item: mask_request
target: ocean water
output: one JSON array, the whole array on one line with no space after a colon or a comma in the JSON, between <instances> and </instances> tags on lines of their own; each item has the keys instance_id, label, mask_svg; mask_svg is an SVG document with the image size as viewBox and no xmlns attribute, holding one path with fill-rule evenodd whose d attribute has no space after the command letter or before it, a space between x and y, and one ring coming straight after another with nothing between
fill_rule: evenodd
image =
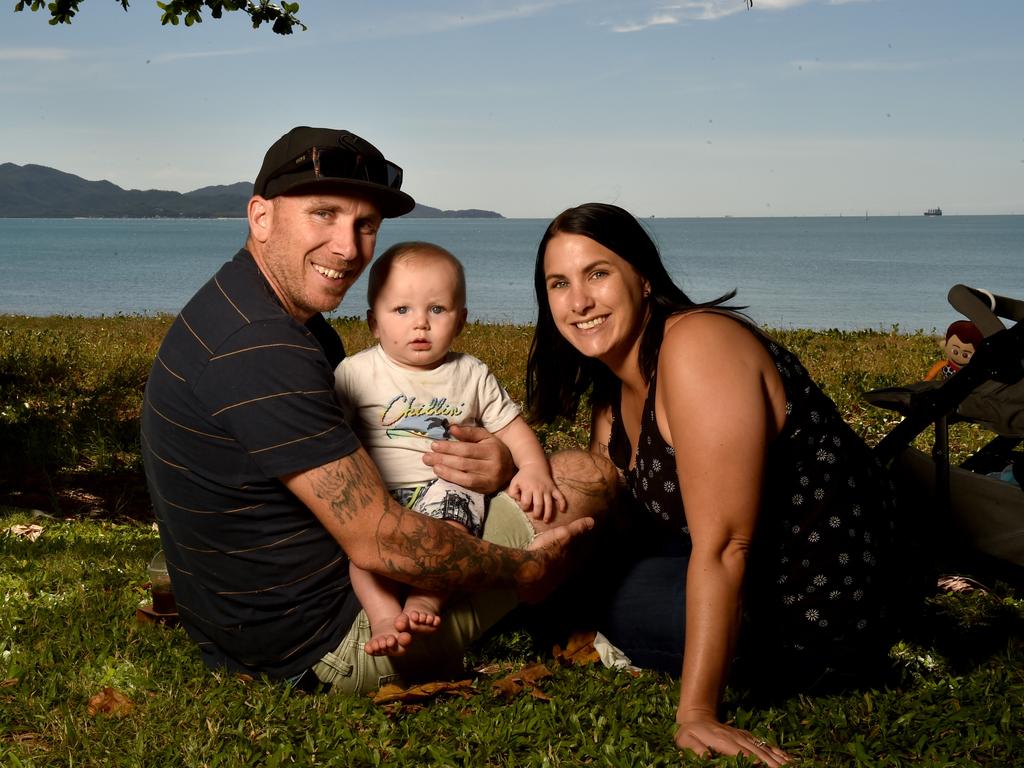
<instances>
[{"instance_id":1,"label":"ocean water","mask_svg":"<svg viewBox=\"0 0 1024 768\"><path fill-rule=\"evenodd\" d=\"M659 245L669 271L694 300L707 300L736 288L737 299L757 322L774 328L942 330L958 316L945 299L950 286L961 283L1024 299L1024 216L890 217L651 219L643 221ZM245 220L35 219L0 219L0 314L97 316L101 315L173 313L244 243ZM397 241L415 239L439 242L460 257L467 270L469 319L485 322L533 323L536 316L532 277L536 247L548 220L530 219L399 219L385 222L378 240L378 252ZM364 315L365 309L365 276L355 285L335 315Z\"/></svg>"}]
</instances>

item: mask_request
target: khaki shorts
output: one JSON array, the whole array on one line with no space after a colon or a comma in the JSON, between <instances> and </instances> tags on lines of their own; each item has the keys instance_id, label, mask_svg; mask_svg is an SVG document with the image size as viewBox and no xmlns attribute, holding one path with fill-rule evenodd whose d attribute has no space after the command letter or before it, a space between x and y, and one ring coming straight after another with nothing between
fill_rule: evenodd
<instances>
[{"instance_id":1,"label":"khaki shorts","mask_svg":"<svg viewBox=\"0 0 1024 768\"><path fill-rule=\"evenodd\" d=\"M441 624L434 633L417 635L404 655L399 657L371 656L364 651L364 645L372 638L366 611L360 611L348 632L334 651L327 654L311 668L320 681L331 686L331 692L361 694L376 690L384 684L393 683L404 687L417 681L450 679L463 673L463 653L466 647L518 604L514 589L506 589L455 595L443 609ZM532 524L514 501L503 492L491 499L483 531L483 540L503 546L524 549L535 537Z\"/></svg>"}]
</instances>

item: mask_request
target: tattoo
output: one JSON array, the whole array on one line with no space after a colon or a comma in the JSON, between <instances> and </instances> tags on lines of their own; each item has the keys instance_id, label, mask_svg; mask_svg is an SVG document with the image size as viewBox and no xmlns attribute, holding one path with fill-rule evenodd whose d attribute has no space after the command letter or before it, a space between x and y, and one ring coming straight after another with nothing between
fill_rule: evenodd
<instances>
[{"instance_id":1,"label":"tattoo","mask_svg":"<svg viewBox=\"0 0 1024 768\"><path fill-rule=\"evenodd\" d=\"M385 491L380 481L375 466L364 451L357 450L344 460L336 461L322 467L312 475L313 490L317 497L327 502L339 523L343 525L356 517L364 510L374 503Z\"/></svg>"},{"instance_id":2,"label":"tattoo","mask_svg":"<svg viewBox=\"0 0 1024 768\"><path fill-rule=\"evenodd\" d=\"M329 505L336 520L343 526L374 509L382 510L375 528L377 553L384 567L382 574L420 588L435 591L448 591L460 587L508 586L531 583L544 571L544 563L551 555L542 551L517 550L484 542L445 522L426 517L401 506L387 492L372 461L364 451L358 450L345 459L321 467L312 477L314 494Z\"/></svg>"},{"instance_id":3,"label":"tattoo","mask_svg":"<svg viewBox=\"0 0 1024 768\"><path fill-rule=\"evenodd\" d=\"M508 586L529 583L543 570L541 561L547 558L543 552L521 550L498 546L475 538L456 526L424 516L391 502L380 520L377 532L378 553L386 568L386 575L427 590L448 591L460 587Z\"/></svg>"}]
</instances>

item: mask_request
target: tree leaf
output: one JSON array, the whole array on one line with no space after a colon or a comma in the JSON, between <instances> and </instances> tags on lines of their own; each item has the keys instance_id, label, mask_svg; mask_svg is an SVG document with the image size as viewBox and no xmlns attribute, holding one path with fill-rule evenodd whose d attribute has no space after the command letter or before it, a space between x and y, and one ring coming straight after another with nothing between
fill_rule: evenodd
<instances>
[{"instance_id":1,"label":"tree leaf","mask_svg":"<svg viewBox=\"0 0 1024 768\"><path fill-rule=\"evenodd\" d=\"M492 686L498 696L507 699L517 696L525 689L529 689L532 695L538 681L552 675L551 671L542 663L538 662L525 667L493 682ZM544 698L542 695L536 698Z\"/></svg>"},{"instance_id":2,"label":"tree leaf","mask_svg":"<svg viewBox=\"0 0 1024 768\"><path fill-rule=\"evenodd\" d=\"M553 649L553 655L555 659L565 666L584 666L600 662L600 657L594 646L594 641L597 633L593 631L578 632L571 635L564 650L557 643Z\"/></svg>"},{"instance_id":3,"label":"tree leaf","mask_svg":"<svg viewBox=\"0 0 1024 768\"><path fill-rule=\"evenodd\" d=\"M519 695L522 691L524 686L518 681L509 676L507 676L497 680L492 683L492 687L496 695L505 699L510 699Z\"/></svg>"},{"instance_id":4,"label":"tree leaf","mask_svg":"<svg viewBox=\"0 0 1024 768\"><path fill-rule=\"evenodd\" d=\"M104 687L101 692L90 698L87 709L88 715L93 716L100 714L107 714L120 717L129 714L134 708L132 701L124 694L110 687Z\"/></svg>"},{"instance_id":5,"label":"tree leaf","mask_svg":"<svg viewBox=\"0 0 1024 768\"><path fill-rule=\"evenodd\" d=\"M37 540L42 533L44 529L40 526L36 524L29 524L27 525L15 525L8 528L7 531L12 537L17 538L26 539L33 542Z\"/></svg>"},{"instance_id":6,"label":"tree leaf","mask_svg":"<svg viewBox=\"0 0 1024 768\"><path fill-rule=\"evenodd\" d=\"M518 679L525 683L532 684L553 674L543 663L538 662L525 667L516 674Z\"/></svg>"},{"instance_id":7,"label":"tree leaf","mask_svg":"<svg viewBox=\"0 0 1024 768\"><path fill-rule=\"evenodd\" d=\"M448 693L468 697L476 692L470 679L460 681L442 681L425 683L404 689L396 685L390 684L381 687L373 696L373 703L380 705L395 702L401 702L406 703L426 700L443 693Z\"/></svg>"}]
</instances>

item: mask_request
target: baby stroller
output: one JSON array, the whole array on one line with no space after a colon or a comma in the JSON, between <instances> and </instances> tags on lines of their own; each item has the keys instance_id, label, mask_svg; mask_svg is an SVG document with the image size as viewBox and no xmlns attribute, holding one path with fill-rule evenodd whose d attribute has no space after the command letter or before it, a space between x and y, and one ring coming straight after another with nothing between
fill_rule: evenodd
<instances>
[{"instance_id":1,"label":"baby stroller","mask_svg":"<svg viewBox=\"0 0 1024 768\"><path fill-rule=\"evenodd\" d=\"M875 448L876 455L891 469L905 503L930 513L918 516L921 532L931 534L924 545L930 548L933 562L939 569L959 569L1024 585L1024 491L1021 487L1024 474L1024 454L1018 448L1024 440L1024 321L1024 302L956 284L948 293L949 303L977 326L984 338L967 364L949 379L867 391L865 398L872 404L899 412L904 418ZM996 436L958 466L949 466L948 430L951 424L965 421L980 424ZM935 425L931 457L910 445L930 424ZM1014 322L1007 328L1000 318Z\"/></svg>"}]
</instances>

